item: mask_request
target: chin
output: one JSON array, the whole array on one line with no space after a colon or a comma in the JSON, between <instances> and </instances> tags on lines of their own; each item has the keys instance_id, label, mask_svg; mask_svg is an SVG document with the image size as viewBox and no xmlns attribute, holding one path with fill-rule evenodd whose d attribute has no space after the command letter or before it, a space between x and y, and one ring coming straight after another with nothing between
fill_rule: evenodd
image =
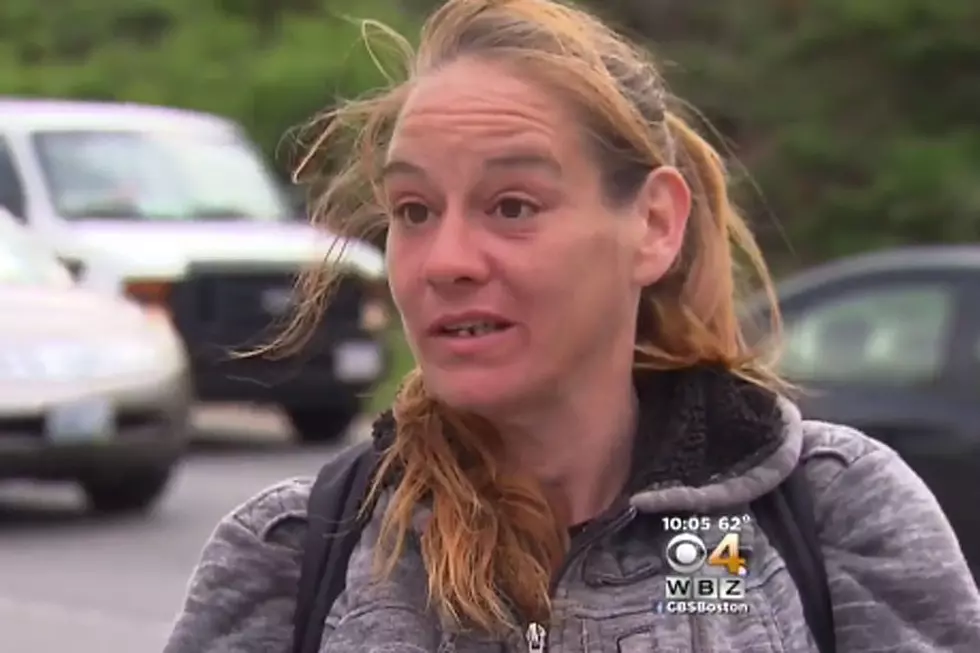
<instances>
[{"instance_id":1,"label":"chin","mask_svg":"<svg viewBox=\"0 0 980 653\"><path fill-rule=\"evenodd\" d=\"M455 370L433 370L427 371L423 369L426 386L433 397L454 409L477 414L492 420L504 410L514 406L534 392L527 376L499 371L475 370L471 371Z\"/></svg>"}]
</instances>

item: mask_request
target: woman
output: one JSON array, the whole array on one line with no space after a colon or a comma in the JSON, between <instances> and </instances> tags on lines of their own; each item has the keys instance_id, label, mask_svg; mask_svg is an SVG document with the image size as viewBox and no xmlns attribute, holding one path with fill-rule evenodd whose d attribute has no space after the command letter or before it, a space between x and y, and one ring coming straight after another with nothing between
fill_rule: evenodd
<instances>
[{"instance_id":1,"label":"woman","mask_svg":"<svg viewBox=\"0 0 980 653\"><path fill-rule=\"evenodd\" d=\"M616 651L817 651L786 563L761 529L748 528L734 555L751 552L745 578L747 613L676 615L654 605L665 593L665 515L694 513L711 519L736 513L801 467L809 486L830 586L838 651L980 651L980 598L949 525L930 492L893 451L846 427L803 421L759 356L746 346L736 320L735 250L768 286L765 268L746 226L729 201L720 156L666 105L664 84L647 58L588 15L546 0L450 0L429 18L406 82L336 111L313 152L318 154L356 134L348 167L328 187L317 211L321 223L341 233L361 234L385 214L390 286L419 368L406 379L393 408L394 426L376 428L385 459L375 482L376 507L350 560L346 587L327 617L320 651L353 652ZM310 483L290 480L258 495L223 520L206 547L166 653L288 651ZM322 287L314 287L299 328L321 309Z\"/></svg>"}]
</instances>

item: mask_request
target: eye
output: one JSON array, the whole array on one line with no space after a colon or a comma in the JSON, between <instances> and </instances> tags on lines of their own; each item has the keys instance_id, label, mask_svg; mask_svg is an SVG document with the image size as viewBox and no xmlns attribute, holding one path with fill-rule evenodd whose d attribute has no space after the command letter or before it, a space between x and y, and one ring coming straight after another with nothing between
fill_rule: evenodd
<instances>
[{"instance_id":1,"label":"eye","mask_svg":"<svg viewBox=\"0 0 980 653\"><path fill-rule=\"evenodd\" d=\"M430 216L430 211L428 207L423 204L416 202L405 202L396 207L393 213L395 217L409 224L420 224L426 221Z\"/></svg>"},{"instance_id":2,"label":"eye","mask_svg":"<svg viewBox=\"0 0 980 653\"><path fill-rule=\"evenodd\" d=\"M531 217L539 211L538 207L528 201L518 198L503 198L498 201L494 207L493 214L506 219L518 219Z\"/></svg>"}]
</instances>

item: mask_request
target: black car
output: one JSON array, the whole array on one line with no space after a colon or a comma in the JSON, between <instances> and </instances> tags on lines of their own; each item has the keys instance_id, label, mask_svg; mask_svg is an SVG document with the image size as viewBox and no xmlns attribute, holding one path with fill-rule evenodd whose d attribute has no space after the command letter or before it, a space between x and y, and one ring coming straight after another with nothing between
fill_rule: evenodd
<instances>
[{"instance_id":1,"label":"black car","mask_svg":"<svg viewBox=\"0 0 980 653\"><path fill-rule=\"evenodd\" d=\"M777 287L784 327L780 368L784 376L804 389L798 403L805 417L852 425L895 449L933 490L953 526L976 577L980 578L980 515L975 502L980 500L980 245L900 249L864 255L833 262L789 279ZM768 319L761 302L748 304L752 327Z\"/></svg>"}]
</instances>

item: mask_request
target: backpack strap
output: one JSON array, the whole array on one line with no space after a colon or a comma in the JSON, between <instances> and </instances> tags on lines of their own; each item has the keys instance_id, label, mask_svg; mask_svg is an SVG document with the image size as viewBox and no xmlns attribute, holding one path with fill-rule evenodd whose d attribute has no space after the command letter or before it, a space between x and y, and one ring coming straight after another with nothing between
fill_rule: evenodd
<instances>
[{"instance_id":1,"label":"backpack strap","mask_svg":"<svg viewBox=\"0 0 980 653\"><path fill-rule=\"evenodd\" d=\"M836 640L832 600L817 527L812 496L802 466L798 466L781 485L752 503L753 514L783 559L800 595L805 619L821 653L836 653Z\"/></svg>"},{"instance_id":2,"label":"backpack strap","mask_svg":"<svg viewBox=\"0 0 980 653\"><path fill-rule=\"evenodd\" d=\"M325 621L333 603L345 588L348 560L359 540L365 520L358 518L380 458L371 440L346 449L322 467L312 488L308 503L308 521L293 624L292 653L316 653L319 649Z\"/></svg>"}]
</instances>

